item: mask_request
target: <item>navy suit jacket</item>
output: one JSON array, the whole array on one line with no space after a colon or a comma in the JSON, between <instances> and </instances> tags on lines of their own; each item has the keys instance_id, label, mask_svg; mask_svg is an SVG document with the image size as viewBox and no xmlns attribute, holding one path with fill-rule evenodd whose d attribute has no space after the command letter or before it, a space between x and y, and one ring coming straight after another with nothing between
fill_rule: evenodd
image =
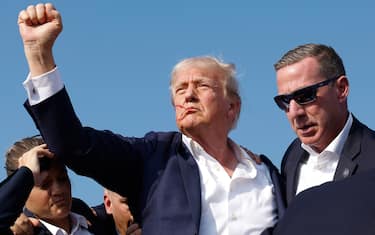
<instances>
[{"instance_id":1,"label":"navy suit jacket","mask_svg":"<svg viewBox=\"0 0 375 235\"><path fill-rule=\"evenodd\" d=\"M283 217L274 230L272 235L371 235L375 234L375 168L366 172L360 173L342 180L329 182L306 190L298 194L290 204Z\"/></svg>"},{"instance_id":2,"label":"navy suit jacket","mask_svg":"<svg viewBox=\"0 0 375 235\"><path fill-rule=\"evenodd\" d=\"M118 234L114 220L113 216L111 214L107 214L104 203L91 208L94 209L96 214L96 218L104 227L108 228L107 231L107 235L118 235Z\"/></svg>"},{"instance_id":3,"label":"navy suit jacket","mask_svg":"<svg viewBox=\"0 0 375 235\"><path fill-rule=\"evenodd\" d=\"M75 114L65 88L53 96L37 105L31 106L26 101L25 106L36 124L49 148L53 152L59 157L63 159L66 164L77 173L90 177L109 189L127 197L129 201L129 206L136 220L142 224L142 234L186 234L190 235L199 233L201 210L201 198L200 179L198 167L191 154L183 143L181 133L175 132L149 132L142 138L126 137L107 131L100 131L87 127L83 127ZM283 214L284 204L277 169L266 159L275 188L275 192L279 215Z\"/></svg>"},{"instance_id":4,"label":"navy suit jacket","mask_svg":"<svg viewBox=\"0 0 375 235\"><path fill-rule=\"evenodd\" d=\"M349 176L375 168L375 132L360 122L353 116L353 123L343 149L334 177L335 181L343 179ZM299 171L299 165L308 158L308 154L305 150L301 148L301 141L296 138L288 148L283 158L281 166L281 173L286 186L286 194L287 206L292 201L295 196L297 187Z\"/></svg>"}]
</instances>

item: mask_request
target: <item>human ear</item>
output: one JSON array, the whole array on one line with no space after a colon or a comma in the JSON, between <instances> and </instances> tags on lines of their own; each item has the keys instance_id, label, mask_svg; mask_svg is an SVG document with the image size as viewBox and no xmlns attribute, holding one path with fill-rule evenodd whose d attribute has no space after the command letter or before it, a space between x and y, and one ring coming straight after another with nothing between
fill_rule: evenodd
<instances>
[{"instance_id":1,"label":"human ear","mask_svg":"<svg viewBox=\"0 0 375 235\"><path fill-rule=\"evenodd\" d=\"M347 98L349 94L349 82L346 76L341 76L336 82L337 95L339 100L342 101L346 101Z\"/></svg>"}]
</instances>

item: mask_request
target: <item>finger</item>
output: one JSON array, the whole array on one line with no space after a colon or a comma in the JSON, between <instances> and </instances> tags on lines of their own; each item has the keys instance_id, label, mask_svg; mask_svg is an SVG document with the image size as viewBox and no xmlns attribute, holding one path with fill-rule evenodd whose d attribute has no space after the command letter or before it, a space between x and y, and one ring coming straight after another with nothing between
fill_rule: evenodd
<instances>
[{"instance_id":1,"label":"finger","mask_svg":"<svg viewBox=\"0 0 375 235\"><path fill-rule=\"evenodd\" d=\"M37 227L41 226L41 224L39 220L35 218L29 218L29 220L33 226L33 227Z\"/></svg>"},{"instance_id":2,"label":"finger","mask_svg":"<svg viewBox=\"0 0 375 235\"><path fill-rule=\"evenodd\" d=\"M261 158L259 157L261 156L255 155L253 158L257 164L261 164L262 162Z\"/></svg>"},{"instance_id":3,"label":"finger","mask_svg":"<svg viewBox=\"0 0 375 235\"><path fill-rule=\"evenodd\" d=\"M39 23L40 24L44 24L46 21L46 14L45 5L41 3L40 3L36 5L36 11L37 19Z\"/></svg>"},{"instance_id":4,"label":"finger","mask_svg":"<svg viewBox=\"0 0 375 235\"><path fill-rule=\"evenodd\" d=\"M19 232L19 230L16 225L12 225L11 227L10 225L10 230L12 231L14 235L17 235Z\"/></svg>"},{"instance_id":5,"label":"finger","mask_svg":"<svg viewBox=\"0 0 375 235\"><path fill-rule=\"evenodd\" d=\"M129 224L126 234L131 235L129 234L134 234L138 229L139 231L139 225L135 223L130 225Z\"/></svg>"},{"instance_id":6,"label":"finger","mask_svg":"<svg viewBox=\"0 0 375 235\"><path fill-rule=\"evenodd\" d=\"M47 144L43 144L39 145L39 146L43 148L47 148Z\"/></svg>"},{"instance_id":7,"label":"finger","mask_svg":"<svg viewBox=\"0 0 375 235\"><path fill-rule=\"evenodd\" d=\"M31 222L27 216L23 213L21 213L19 217L16 220L13 226L10 227L11 231L12 229L13 234L31 234L33 230L33 227Z\"/></svg>"},{"instance_id":8,"label":"finger","mask_svg":"<svg viewBox=\"0 0 375 235\"><path fill-rule=\"evenodd\" d=\"M90 208L92 212L96 217L97 215L97 213L95 209L94 208Z\"/></svg>"},{"instance_id":9,"label":"finger","mask_svg":"<svg viewBox=\"0 0 375 235\"><path fill-rule=\"evenodd\" d=\"M19 14L18 19L18 24L25 23L27 25L31 26L32 24L32 22L26 10L22 10Z\"/></svg>"},{"instance_id":10,"label":"finger","mask_svg":"<svg viewBox=\"0 0 375 235\"><path fill-rule=\"evenodd\" d=\"M55 19L59 20L61 23L61 17L59 13L55 8L53 4L49 3L48 3L46 4L45 5L46 13L48 21L51 21Z\"/></svg>"},{"instance_id":11,"label":"finger","mask_svg":"<svg viewBox=\"0 0 375 235\"><path fill-rule=\"evenodd\" d=\"M49 151L46 144L42 144L40 145L35 147L30 150L31 151L26 152L23 156L33 155L37 155L40 158L46 156L50 158L54 156L54 154L53 153Z\"/></svg>"},{"instance_id":12,"label":"finger","mask_svg":"<svg viewBox=\"0 0 375 235\"><path fill-rule=\"evenodd\" d=\"M54 154L47 149L38 149L37 152L38 157L40 158L44 157L53 158L54 156Z\"/></svg>"},{"instance_id":13,"label":"finger","mask_svg":"<svg viewBox=\"0 0 375 235\"><path fill-rule=\"evenodd\" d=\"M56 9L52 3L46 3L45 6L47 13L49 11L56 10Z\"/></svg>"},{"instance_id":14,"label":"finger","mask_svg":"<svg viewBox=\"0 0 375 235\"><path fill-rule=\"evenodd\" d=\"M31 20L33 25L38 25L38 22L36 12L35 6L31 5L26 8L28 9L26 9L29 16Z\"/></svg>"},{"instance_id":15,"label":"finger","mask_svg":"<svg viewBox=\"0 0 375 235\"><path fill-rule=\"evenodd\" d=\"M29 234L33 234L33 226L32 228L31 224L23 224L19 225L15 225L9 228L12 230L13 234L17 235L21 235L23 234L27 235Z\"/></svg>"}]
</instances>

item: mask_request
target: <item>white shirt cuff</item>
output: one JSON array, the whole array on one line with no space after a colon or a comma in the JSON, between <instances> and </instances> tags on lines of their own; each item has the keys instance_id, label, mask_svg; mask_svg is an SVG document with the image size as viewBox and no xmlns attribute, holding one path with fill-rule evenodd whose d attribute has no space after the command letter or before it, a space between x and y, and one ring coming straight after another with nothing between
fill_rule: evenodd
<instances>
[{"instance_id":1,"label":"white shirt cuff","mask_svg":"<svg viewBox=\"0 0 375 235\"><path fill-rule=\"evenodd\" d=\"M56 66L54 69L48 72L38 76L32 78L29 73L26 79L23 83L23 85L27 93L28 99L30 105L36 105L52 96L64 88L64 85L61 79L61 76Z\"/></svg>"}]
</instances>

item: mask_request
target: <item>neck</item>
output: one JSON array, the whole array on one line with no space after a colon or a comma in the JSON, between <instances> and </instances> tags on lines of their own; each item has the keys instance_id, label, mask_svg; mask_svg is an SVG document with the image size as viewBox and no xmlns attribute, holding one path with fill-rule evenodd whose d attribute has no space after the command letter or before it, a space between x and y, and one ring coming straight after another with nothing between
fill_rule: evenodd
<instances>
[{"instance_id":1,"label":"neck","mask_svg":"<svg viewBox=\"0 0 375 235\"><path fill-rule=\"evenodd\" d=\"M238 161L235 155L234 149L232 147L230 143L230 139L225 135L207 135L202 136L200 135L190 136L194 141L198 142L203 149L211 156L217 160L226 171L230 177L231 177L237 165Z\"/></svg>"}]
</instances>

